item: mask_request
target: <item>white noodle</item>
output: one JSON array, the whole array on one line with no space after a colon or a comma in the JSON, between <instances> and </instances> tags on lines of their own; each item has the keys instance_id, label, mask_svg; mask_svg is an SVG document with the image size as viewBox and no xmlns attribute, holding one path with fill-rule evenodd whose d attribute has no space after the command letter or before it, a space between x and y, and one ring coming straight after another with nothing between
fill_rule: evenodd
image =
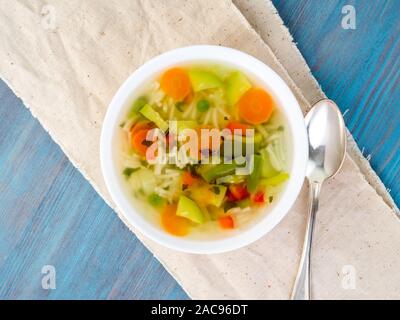
<instances>
[{"instance_id":1,"label":"white noodle","mask_svg":"<svg viewBox=\"0 0 400 320\"><path fill-rule=\"evenodd\" d=\"M224 112L226 111L222 109L224 108L218 107L217 108L217 109L221 114L224 118L225 117L229 119L230 117L230 115L226 112Z\"/></svg>"},{"instance_id":2,"label":"white noodle","mask_svg":"<svg viewBox=\"0 0 400 320\"><path fill-rule=\"evenodd\" d=\"M193 107L194 109L194 105L193 103L189 105L188 109L184 112L182 116L184 117L182 118L188 118L188 117L192 111Z\"/></svg>"},{"instance_id":3,"label":"white noodle","mask_svg":"<svg viewBox=\"0 0 400 320\"><path fill-rule=\"evenodd\" d=\"M268 140L269 136L269 135L263 126L260 125L256 125L256 127L265 140Z\"/></svg>"},{"instance_id":4,"label":"white noodle","mask_svg":"<svg viewBox=\"0 0 400 320\"><path fill-rule=\"evenodd\" d=\"M210 116L211 116L211 110L210 108L207 112L203 121L203 124L208 124Z\"/></svg>"},{"instance_id":5,"label":"white noodle","mask_svg":"<svg viewBox=\"0 0 400 320\"><path fill-rule=\"evenodd\" d=\"M218 127L217 111L214 107L213 113L213 117L212 120L214 127Z\"/></svg>"}]
</instances>

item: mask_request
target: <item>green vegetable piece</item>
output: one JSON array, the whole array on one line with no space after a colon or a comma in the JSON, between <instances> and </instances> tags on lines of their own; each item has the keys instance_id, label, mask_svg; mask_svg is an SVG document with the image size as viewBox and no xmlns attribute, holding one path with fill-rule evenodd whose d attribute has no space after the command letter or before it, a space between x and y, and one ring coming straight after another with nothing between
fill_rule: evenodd
<instances>
[{"instance_id":1,"label":"green vegetable piece","mask_svg":"<svg viewBox=\"0 0 400 320\"><path fill-rule=\"evenodd\" d=\"M128 167L123 170L123 175L127 177L127 178L131 176L131 174L140 169L138 168L132 168Z\"/></svg>"},{"instance_id":2,"label":"green vegetable piece","mask_svg":"<svg viewBox=\"0 0 400 320\"><path fill-rule=\"evenodd\" d=\"M226 94L229 106L234 106L238 101L242 95L252 87L251 83L249 81L246 77L245 75L238 71L231 73L226 82Z\"/></svg>"},{"instance_id":3,"label":"green vegetable piece","mask_svg":"<svg viewBox=\"0 0 400 320\"><path fill-rule=\"evenodd\" d=\"M159 113L152 108L149 104L147 104L141 108L139 112L145 117L149 120L155 123L157 127L161 129L164 133L165 132L168 130L168 123L161 117Z\"/></svg>"},{"instance_id":4,"label":"green vegetable piece","mask_svg":"<svg viewBox=\"0 0 400 320\"><path fill-rule=\"evenodd\" d=\"M227 187L226 186L218 185L212 185L211 188L213 195L209 197L209 199L208 204L211 205L218 207L219 207L222 205L227 189Z\"/></svg>"},{"instance_id":5,"label":"green vegetable piece","mask_svg":"<svg viewBox=\"0 0 400 320\"><path fill-rule=\"evenodd\" d=\"M238 184L244 181L247 178L243 175L229 175L217 179L216 182L218 184Z\"/></svg>"},{"instance_id":6,"label":"green vegetable piece","mask_svg":"<svg viewBox=\"0 0 400 320\"><path fill-rule=\"evenodd\" d=\"M177 208L176 215L179 216L186 218L196 223L200 224L205 222L205 217L198 205L192 200L187 197L182 195L179 199Z\"/></svg>"},{"instance_id":7,"label":"green vegetable piece","mask_svg":"<svg viewBox=\"0 0 400 320\"><path fill-rule=\"evenodd\" d=\"M246 208L251 206L251 202L249 198L245 198L247 199L244 199L236 203L237 206L242 209Z\"/></svg>"},{"instance_id":8,"label":"green vegetable piece","mask_svg":"<svg viewBox=\"0 0 400 320\"><path fill-rule=\"evenodd\" d=\"M210 103L206 100L202 99L204 100L199 100L197 103L197 109L198 111L203 113L204 112L208 111L209 107L210 107Z\"/></svg>"},{"instance_id":9,"label":"green vegetable piece","mask_svg":"<svg viewBox=\"0 0 400 320\"><path fill-rule=\"evenodd\" d=\"M208 89L217 88L222 87L223 83L216 75L210 72L202 70L192 70L187 73L189 73L189 77L194 91L197 92Z\"/></svg>"},{"instance_id":10,"label":"green vegetable piece","mask_svg":"<svg viewBox=\"0 0 400 320\"><path fill-rule=\"evenodd\" d=\"M230 175L234 173L236 168L236 164L232 163L233 164L216 164L218 165L207 164L199 166L198 171L198 172L203 178L205 181L210 182L218 178L225 176Z\"/></svg>"},{"instance_id":11,"label":"green vegetable piece","mask_svg":"<svg viewBox=\"0 0 400 320\"><path fill-rule=\"evenodd\" d=\"M270 178L275 176L278 175L279 171L275 170L271 163L269 155L267 151L266 150L262 150L261 154L262 158L262 174L261 174L263 178Z\"/></svg>"},{"instance_id":12,"label":"green vegetable piece","mask_svg":"<svg viewBox=\"0 0 400 320\"><path fill-rule=\"evenodd\" d=\"M134 117L137 113L142 108L146 105L148 101L147 97L143 96L142 96L138 98L134 101L134 102L129 112L128 117L129 118Z\"/></svg>"},{"instance_id":13,"label":"green vegetable piece","mask_svg":"<svg viewBox=\"0 0 400 320\"><path fill-rule=\"evenodd\" d=\"M263 179L263 183L266 185L272 186L276 186L284 182L289 178L289 174L285 172L282 172L277 175L273 177L265 179Z\"/></svg>"},{"instance_id":14,"label":"green vegetable piece","mask_svg":"<svg viewBox=\"0 0 400 320\"><path fill-rule=\"evenodd\" d=\"M253 170L250 175L248 180L248 184L247 187L250 192L255 192L257 188L261 178L262 164L262 159L260 155L255 154L252 158L253 160Z\"/></svg>"},{"instance_id":15,"label":"green vegetable piece","mask_svg":"<svg viewBox=\"0 0 400 320\"><path fill-rule=\"evenodd\" d=\"M164 199L157 194L155 193L151 193L148 197L148 201L151 206L158 208L156 207L161 207L164 203L165 202Z\"/></svg>"},{"instance_id":16,"label":"green vegetable piece","mask_svg":"<svg viewBox=\"0 0 400 320\"><path fill-rule=\"evenodd\" d=\"M219 79L224 80L232 73L232 71L231 69L224 66L219 65L221 64L215 64L217 65L212 65L208 67L207 66L207 71L209 71L216 75Z\"/></svg>"}]
</instances>

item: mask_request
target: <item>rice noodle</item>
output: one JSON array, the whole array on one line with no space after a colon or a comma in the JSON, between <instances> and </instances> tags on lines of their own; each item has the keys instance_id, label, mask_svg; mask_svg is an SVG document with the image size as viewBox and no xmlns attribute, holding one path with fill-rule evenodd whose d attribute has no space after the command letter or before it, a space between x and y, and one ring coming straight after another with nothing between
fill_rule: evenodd
<instances>
[{"instance_id":1,"label":"rice noodle","mask_svg":"<svg viewBox=\"0 0 400 320\"><path fill-rule=\"evenodd\" d=\"M230 119L231 117L223 108L219 107L217 107L217 111L221 113L222 116L227 118Z\"/></svg>"},{"instance_id":2,"label":"rice noodle","mask_svg":"<svg viewBox=\"0 0 400 320\"><path fill-rule=\"evenodd\" d=\"M203 124L208 124L211 114L211 110L209 109L206 113L205 118L204 116Z\"/></svg>"},{"instance_id":3,"label":"rice noodle","mask_svg":"<svg viewBox=\"0 0 400 320\"><path fill-rule=\"evenodd\" d=\"M213 110L212 118L213 126L217 128L219 127L218 124L218 122L217 111L215 107Z\"/></svg>"},{"instance_id":4,"label":"rice noodle","mask_svg":"<svg viewBox=\"0 0 400 320\"><path fill-rule=\"evenodd\" d=\"M257 130L258 130L265 140L268 140L269 136L269 135L263 126L259 125L257 125L255 126Z\"/></svg>"},{"instance_id":5,"label":"rice noodle","mask_svg":"<svg viewBox=\"0 0 400 320\"><path fill-rule=\"evenodd\" d=\"M186 109L182 116L184 118L188 118L191 113L193 108L194 108L194 104L192 102L187 109L187 111Z\"/></svg>"}]
</instances>

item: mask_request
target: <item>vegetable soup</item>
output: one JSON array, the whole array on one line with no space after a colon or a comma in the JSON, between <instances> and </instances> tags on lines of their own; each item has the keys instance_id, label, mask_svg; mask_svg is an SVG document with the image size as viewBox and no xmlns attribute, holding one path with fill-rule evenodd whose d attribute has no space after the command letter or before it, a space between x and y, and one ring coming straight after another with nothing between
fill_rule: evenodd
<instances>
[{"instance_id":1,"label":"vegetable soup","mask_svg":"<svg viewBox=\"0 0 400 320\"><path fill-rule=\"evenodd\" d=\"M274 204L290 175L290 145L286 131L285 119L273 97L268 90L242 71L219 65L203 63L189 66L177 66L168 69L144 85L131 102L130 108L120 123L118 152L121 176L132 199L149 209L143 210L168 233L178 237L210 231L224 235L242 228L251 221L255 221L259 212Z\"/></svg>"}]
</instances>

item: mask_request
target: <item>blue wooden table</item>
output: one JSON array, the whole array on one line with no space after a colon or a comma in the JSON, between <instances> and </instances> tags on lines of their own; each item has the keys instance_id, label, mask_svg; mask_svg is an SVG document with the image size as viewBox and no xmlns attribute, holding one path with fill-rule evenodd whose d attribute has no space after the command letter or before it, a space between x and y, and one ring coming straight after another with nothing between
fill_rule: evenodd
<instances>
[{"instance_id":1,"label":"blue wooden table","mask_svg":"<svg viewBox=\"0 0 400 320\"><path fill-rule=\"evenodd\" d=\"M79 173L69 162L62 152L4 83L0 83L0 298L69 299L134 298L187 299L187 295L157 261L128 230ZM348 109L345 118L347 125L365 154L371 154L371 164L389 189L397 204L400 205L400 86L400 0L383 1L284 0L273 0L274 3L324 91L339 104L343 112ZM352 4L356 10L356 30L346 30L341 27L342 9L345 4ZM46 265L54 266L56 273L55 290L45 290L42 286L42 268Z\"/></svg>"}]
</instances>

